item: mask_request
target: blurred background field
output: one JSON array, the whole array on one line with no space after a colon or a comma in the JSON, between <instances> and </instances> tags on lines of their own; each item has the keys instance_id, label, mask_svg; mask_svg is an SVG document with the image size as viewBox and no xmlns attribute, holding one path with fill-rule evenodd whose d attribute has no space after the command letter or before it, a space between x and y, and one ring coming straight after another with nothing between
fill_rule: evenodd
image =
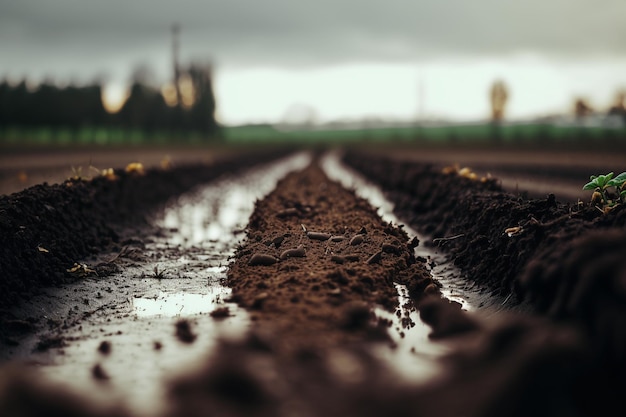
<instances>
[{"instance_id":1,"label":"blurred background field","mask_svg":"<svg viewBox=\"0 0 626 417\"><path fill-rule=\"evenodd\" d=\"M619 126L604 126L599 123L586 126L573 123L533 123L522 122L518 123L506 123L496 126L490 123L446 124L435 126L384 126L336 128L319 127L302 129L265 124L261 125L224 126L210 136L195 131L187 132L172 132L164 130L148 131L140 129L109 128L103 127L58 128L34 127L8 127L4 129L0 141L0 146L6 149L28 147L105 146L156 146L243 145L274 144L297 145L351 145L361 143L426 146L501 146L524 147L570 147L592 149L603 147L614 149L626 149L626 128Z\"/></svg>"},{"instance_id":2,"label":"blurred background field","mask_svg":"<svg viewBox=\"0 0 626 417\"><path fill-rule=\"evenodd\" d=\"M508 152L530 161L534 155L577 152L577 158L558 158L579 165L589 154L618 158L626 151L626 47L625 2L621 0L567 2L560 0L529 0L523 4L452 0L435 3L408 3L398 0L368 2L367 7L357 0L301 2L282 0L230 2L225 0L164 2L156 5L146 0L114 0L106 5L67 0L53 3L41 0L0 3L0 178L12 191L53 177L41 175L45 167L72 176L72 167L122 167L133 159L155 167L167 156L177 163L193 162L225 153L267 146L311 147L338 146L372 147L378 151L407 150L407 156L428 150L433 158L482 152L498 160Z\"/></svg>"}]
</instances>

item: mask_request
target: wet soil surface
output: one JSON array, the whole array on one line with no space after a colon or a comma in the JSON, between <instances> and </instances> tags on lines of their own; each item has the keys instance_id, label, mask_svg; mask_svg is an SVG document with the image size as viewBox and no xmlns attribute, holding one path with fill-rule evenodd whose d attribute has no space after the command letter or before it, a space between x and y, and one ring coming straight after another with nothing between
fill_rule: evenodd
<instances>
[{"instance_id":1,"label":"wet soil surface","mask_svg":"<svg viewBox=\"0 0 626 417\"><path fill-rule=\"evenodd\" d=\"M394 204L397 224L381 217L382 209L342 183L329 179L332 158L298 158L277 171L251 170L251 178L285 178L260 193L240 226L219 203L210 204L201 190L186 194L173 210L154 215L168 199L224 172L258 164L260 155L211 164L212 173L201 176L190 167L141 175L119 172L117 182L103 179L34 188L2 199L3 251L3 305L2 340L5 363L0 370L0 410L9 415L232 415L286 416L290 415L579 416L606 414L620 405L624 371L626 272L619 256L626 248L622 207L602 216L593 206L560 204L553 195L536 201L503 191L496 181L473 181L438 167L349 152L343 160L381 188ZM110 395L120 380L142 387L152 380L166 381L162 389L146 389L142 396L154 407L139 406L122 395ZM389 352L401 350L405 339L422 328L422 321L431 328L425 332L438 349L411 348L410 355L388 360ZM437 279L438 263L453 271L453 262L464 272ZM47 302L57 318L38 315ZM67 379L76 379L85 389L65 388ZM350 177L349 169L335 171L334 177ZM63 210L42 209L45 201L53 208L65 205ZM183 311L193 305L205 305L199 311ZM138 317L155 307L160 313ZM194 361L179 361L180 356L195 356ZM461 297L452 297L451 284ZM76 364L64 367L63 358ZM163 181L172 188L155 187ZM186 183L185 169L193 173Z\"/></svg>"},{"instance_id":2,"label":"wet soil surface","mask_svg":"<svg viewBox=\"0 0 626 417\"><path fill-rule=\"evenodd\" d=\"M228 285L233 288L233 300L252 312L251 320L265 332L275 332L283 350L295 353L350 344L362 344L365 340L386 338L386 321L376 323L370 316L371 308L376 305L393 313L398 308L398 295L395 282L407 286L411 295L421 295L423 291L436 294L440 291L424 266L425 260L416 260L413 251L415 245L402 230L383 221L367 201L360 199L337 183L329 180L318 165L313 165L303 171L290 175L279 183L276 190L257 204L248 226L246 245L239 249L228 273Z\"/></svg>"},{"instance_id":3,"label":"wet soil surface","mask_svg":"<svg viewBox=\"0 0 626 417\"><path fill-rule=\"evenodd\" d=\"M594 388L605 401L612 401L611 395L623 388L626 342L626 265L618 260L623 256L626 238L626 207L618 206L606 214L590 203L560 203L552 193L540 199L531 199L504 191L495 179L471 179L454 168L350 153L344 158L347 163L381 186L395 205L396 214L417 229L433 237L427 244L446 250L468 279L489 286L493 292L506 297L506 303L524 306L536 314L548 318L561 325L572 325L581 330L593 356L589 377L596 381Z\"/></svg>"}]
</instances>

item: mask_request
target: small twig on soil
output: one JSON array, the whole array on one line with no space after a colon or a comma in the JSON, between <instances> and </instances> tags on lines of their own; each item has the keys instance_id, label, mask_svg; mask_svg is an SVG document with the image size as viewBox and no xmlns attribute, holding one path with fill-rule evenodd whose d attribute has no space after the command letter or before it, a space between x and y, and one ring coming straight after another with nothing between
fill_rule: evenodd
<instances>
[{"instance_id":1,"label":"small twig on soil","mask_svg":"<svg viewBox=\"0 0 626 417\"><path fill-rule=\"evenodd\" d=\"M569 213L561 216L557 218L550 221L544 223L538 220L534 217L531 217L529 223L543 227L548 227L552 226L561 221L571 217L577 214L579 214L579 212L571 212Z\"/></svg>"},{"instance_id":2,"label":"small twig on soil","mask_svg":"<svg viewBox=\"0 0 626 417\"><path fill-rule=\"evenodd\" d=\"M118 259L121 256L127 253L128 251L129 246L127 245L123 247L118 254L117 254L107 262L105 263L112 263Z\"/></svg>"},{"instance_id":3,"label":"small twig on soil","mask_svg":"<svg viewBox=\"0 0 626 417\"><path fill-rule=\"evenodd\" d=\"M431 241L434 243L442 241L447 241L456 239L465 236L465 234L458 234L460 235L450 236L452 237L436 238Z\"/></svg>"}]
</instances>

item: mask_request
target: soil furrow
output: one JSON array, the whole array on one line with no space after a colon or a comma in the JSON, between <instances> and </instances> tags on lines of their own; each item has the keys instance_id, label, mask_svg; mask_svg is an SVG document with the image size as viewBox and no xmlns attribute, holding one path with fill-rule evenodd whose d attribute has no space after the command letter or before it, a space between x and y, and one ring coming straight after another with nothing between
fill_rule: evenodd
<instances>
[{"instance_id":1,"label":"soil furrow","mask_svg":"<svg viewBox=\"0 0 626 417\"><path fill-rule=\"evenodd\" d=\"M79 280L91 274L103 277L110 273L109 265L99 265L93 271L80 264L80 260L89 255L101 252L121 252L126 237L134 235L136 229L149 228L146 217L170 200L198 185L215 179L219 176L277 158L286 152L267 151L228 157L208 165L186 165L169 169L154 169L143 172L127 172L123 169L115 169L115 177L97 176L91 180L79 179L70 179L62 184L54 185L40 184L17 193L0 197L0 322L10 319L9 309L16 304L26 301L43 288ZM7 337L8 327L2 326L0 330L0 341Z\"/></svg>"},{"instance_id":2,"label":"soil furrow","mask_svg":"<svg viewBox=\"0 0 626 417\"><path fill-rule=\"evenodd\" d=\"M398 307L396 283L406 284L415 298L423 292L438 294L439 290L423 263L413 256L413 244L404 231L383 221L367 202L326 177L316 162L302 172L292 173L280 182L273 192L257 204L248 226L246 242L237 252L228 274L228 284L233 290L233 300L251 311L251 317L258 327L275 333L287 350L294 351L304 347L327 347L386 337L386 330L372 320L370 310L376 305L393 312Z\"/></svg>"},{"instance_id":3,"label":"soil furrow","mask_svg":"<svg viewBox=\"0 0 626 417\"><path fill-rule=\"evenodd\" d=\"M302 171L287 175L268 196L257 202L246 230L246 237L232 259L225 283L232 288L232 300L248 311L252 324L245 336L216 340L207 360L168 382L166 409L150 414L175 417L212 415L237 416L425 416L429 417L564 416L606 415L621 405L626 337L624 333L624 222L626 210L620 208L602 216L595 208L563 205L552 196L534 201L504 192L495 181L476 182L453 171L444 175L438 167L411 164L351 153L345 159L380 186L395 201L398 217L434 238L427 242L453 254L468 277L489 286L512 304L524 298L539 316L516 310L469 314L441 296L441 287L429 274L424 260L413 254L418 241L410 239L403 229L381 219L373 206L326 176L316 161ZM0 414L19 415L135 415L116 403L100 404L48 383L33 367L13 365L0 371ZM413 325L398 307L397 283L405 285L424 322L432 327L431 337L446 345L447 355L427 358L436 364L437 377L416 381L405 378L375 353L376 347L393 345L388 332L390 324L376 308L398 313L406 326ZM189 350L213 335L198 317L175 322L177 334L167 319L151 323L173 333L155 343L147 341L145 357L170 355L173 342ZM123 348L122 338L114 338L115 322L93 329L107 332L106 349L92 345L97 361L88 368L104 393L118 378L112 363ZM94 224L116 225L125 220L109 213L121 194L115 187L125 184L129 202L141 200L141 191L154 185L147 176L122 178L123 182L104 192L104 211L94 211ZM125 205L119 214L145 213L166 195L148 189L160 196L144 206ZM228 324L229 309L221 308L202 318ZM127 371L138 381L146 374L130 359ZM80 215L94 206L76 201L67 207ZM24 211L19 217L33 223L39 220L35 211ZM30 225L28 243L37 245ZM423 360L419 351L408 359ZM173 171L171 181L182 181ZM134 319L137 328L147 324ZM80 184L86 190L97 185Z\"/></svg>"},{"instance_id":4,"label":"soil furrow","mask_svg":"<svg viewBox=\"0 0 626 417\"><path fill-rule=\"evenodd\" d=\"M560 323L583 329L585 342L590 347L591 363L588 377L600 381L594 388L604 398L612 398L612 394L624 386L620 380L626 371L623 353L626 349L626 295L624 282L626 269L622 260L626 241L626 206L620 205L605 214L590 202L573 205L560 203L553 193L542 199L530 199L503 191L494 179L481 181L453 169L353 153L348 153L345 161L387 191L398 215L414 227L433 236L428 244L437 245L451 255L456 265L464 270L468 279L488 286L496 293L505 297L509 305L521 305Z\"/></svg>"}]
</instances>

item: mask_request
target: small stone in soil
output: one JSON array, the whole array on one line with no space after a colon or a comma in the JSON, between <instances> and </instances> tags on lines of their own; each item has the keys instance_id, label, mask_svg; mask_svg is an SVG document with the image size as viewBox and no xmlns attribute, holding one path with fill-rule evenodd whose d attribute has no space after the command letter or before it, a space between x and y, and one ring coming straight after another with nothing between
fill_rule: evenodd
<instances>
[{"instance_id":1,"label":"small stone in soil","mask_svg":"<svg viewBox=\"0 0 626 417\"><path fill-rule=\"evenodd\" d=\"M213 310L209 315L215 319L220 319L228 317L230 317L230 312L229 307L223 307Z\"/></svg>"},{"instance_id":2,"label":"small stone in soil","mask_svg":"<svg viewBox=\"0 0 626 417\"><path fill-rule=\"evenodd\" d=\"M346 259L345 257L338 255L333 255L330 260L336 263L341 264L345 263Z\"/></svg>"},{"instance_id":3,"label":"small stone in soil","mask_svg":"<svg viewBox=\"0 0 626 417\"><path fill-rule=\"evenodd\" d=\"M400 253L400 247L397 246L392 244L391 244L386 243L382 245L382 250L387 253L398 254Z\"/></svg>"},{"instance_id":4,"label":"small stone in soil","mask_svg":"<svg viewBox=\"0 0 626 417\"><path fill-rule=\"evenodd\" d=\"M312 240L318 240L325 241L330 239L331 235L327 233L315 232L307 232L307 237Z\"/></svg>"},{"instance_id":5,"label":"small stone in soil","mask_svg":"<svg viewBox=\"0 0 626 417\"><path fill-rule=\"evenodd\" d=\"M276 248L279 248L283 241L284 241L285 237L286 236L278 236L272 240L272 242Z\"/></svg>"},{"instance_id":6,"label":"small stone in soil","mask_svg":"<svg viewBox=\"0 0 626 417\"><path fill-rule=\"evenodd\" d=\"M110 342L108 341L102 341L98 348L98 350L101 354L106 355L110 354L112 346Z\"/></svg>"},{"instance_id":7,"label":"small stone in soil","mask_svg":"<svg viewBox=\"0 0 626 417\"><path fill-rule=\"evenodd\" d=\"M263 266L267 266L275 264L278 260L277 258L271 255L265 254L259 254L257 253L252 256L249 262L249 265L254 266L262 265Z\"/></svg>"},{"instance_id":8,"label":"small stone in soil","mask_svg":"<svg viewBox=\"0 0 626 417\"><path fill-rule=\"evenodd\" d=\"M181 341L185 343L193 343L197 336L192 332L191 327L189 321L182 319L184 320L179 320L176 324L176 337Z\"/></svg>"},{"instance_id":9,"label":"small stone in soil","mask_svg":"<svg viewBox=\"0 0 626 417\"><path fill-rule=\"evenodd\" d=\"M101 381L105 381L110 379L109 375L106 372L100 364L96 364L92 369L92 375L94 379Z\"/></svg>"},{"instance_id":10,"label":"small stone in soil","mask_svg":"<svg viewBox=\"0 0 626 417\"><path fill-rule=\"evenodd\" d=\"M306 253L304 249L303 245L299 245L297 248L293 249L289 249L282 252L279 259L283 260L294 257L305 257Z\"/></svg>"},{"instance_id":11,"label":"small stone in soil","mask_svg":"<svg viewBox=\"0 0 626 417\"><path fill-rule=\"evenodd\" d=\"M351 246L355 246L361 244L363 241L363 235L357 234L351 239L349 243Z\"/></svg>"},{"instance_id":12,"label":"small stone in soil","mask_svg":"<svg viewBox=\"0 0 626 417\"><path fill-rule=\"evenodd\" d=\"M276 216L279 218L284 218L292 216L297 216L299 213L297 209L295 208L288 208L286 209L285 209L276 213Z\"/></svg>"}]
</instances>

